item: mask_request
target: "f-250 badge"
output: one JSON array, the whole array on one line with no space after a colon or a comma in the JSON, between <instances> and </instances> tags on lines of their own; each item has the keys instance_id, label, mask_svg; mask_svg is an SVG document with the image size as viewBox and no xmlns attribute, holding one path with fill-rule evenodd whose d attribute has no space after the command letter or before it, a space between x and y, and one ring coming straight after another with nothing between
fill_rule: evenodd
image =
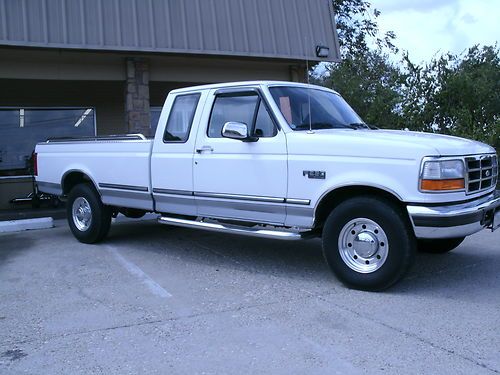
<instances>
[{"instance_id":1,"label":"f-250 badge","mask_svg":"<svg viewBox=\"0 0 500 375\"><path fill-rule=\"evenodd\" d=\"M303 176L307 176L310 179L325 179L326 177L326 172L324 171L305 171L307 170L303 171Z\"/></svg>"}]
</instances>

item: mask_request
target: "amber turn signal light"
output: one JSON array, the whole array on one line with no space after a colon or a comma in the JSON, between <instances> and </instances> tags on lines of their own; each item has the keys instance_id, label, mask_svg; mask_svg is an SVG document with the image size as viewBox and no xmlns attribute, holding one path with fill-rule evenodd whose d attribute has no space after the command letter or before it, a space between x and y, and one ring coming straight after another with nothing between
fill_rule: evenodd
<instances>
[{"instance_id":1,"label":"amber turn signal light","mask_svg":"<svg viewBox=\"0 0 500 375\"><path fill-rule=\"evenodd\" d=\"M436 180L429 180L423 179L425 180L421 180L421 190L430 191L438 191L457 190L464 189L465 185L464 179L458 179Z\"/></svg>"}]
</instances>

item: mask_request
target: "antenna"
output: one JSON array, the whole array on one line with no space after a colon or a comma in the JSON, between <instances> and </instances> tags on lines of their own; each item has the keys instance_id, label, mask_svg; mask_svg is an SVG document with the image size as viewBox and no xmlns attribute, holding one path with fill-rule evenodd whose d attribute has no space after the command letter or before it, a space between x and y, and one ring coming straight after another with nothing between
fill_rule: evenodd
<instances>
[{"instance_id":1,"label":"antenna","mask_svg":"<svg viewBox=\"0 0 500 375\"><path fill-rule=\"evenodd\" d=\"M314 133L312 129L312 123L311 102L311 98L310 87L307 87L308 99L308 104L309 124L309 129L307 133L309 134L313 134ZM305 50L306 66L306 76L307 84L310 85L309 68L309 61L307 52L308 46L308 38L309 37L305 36L305 47L304 52Z\"/></svg>"}]
</instances>

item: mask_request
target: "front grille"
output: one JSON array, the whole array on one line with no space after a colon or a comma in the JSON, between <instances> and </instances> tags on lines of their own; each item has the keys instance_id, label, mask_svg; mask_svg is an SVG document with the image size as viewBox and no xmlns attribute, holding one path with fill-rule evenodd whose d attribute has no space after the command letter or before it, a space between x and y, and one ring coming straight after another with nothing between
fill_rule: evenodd
<instances>
[{"instance_id":1,"label":"front grille","mask_svg":"<svg viewBox=\"0 0 500 375\"><path fill-rule=\"evenodd\" d=\"M498 163L497 156L493 155L477 155L479 156L466 157L465 160L467 171L467 193L474 193L486 190L496 185L498 176Z\"/></svg>"}]
</instances>

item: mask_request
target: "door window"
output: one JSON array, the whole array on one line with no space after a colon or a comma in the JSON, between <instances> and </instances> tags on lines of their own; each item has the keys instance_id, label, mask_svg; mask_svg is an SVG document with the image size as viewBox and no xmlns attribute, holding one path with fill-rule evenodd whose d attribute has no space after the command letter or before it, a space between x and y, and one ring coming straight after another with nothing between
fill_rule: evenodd
<instances>
[{"instance_id":1,"label":"door window","mask_svg":"<svg viewBox=\"0 0 500 375\"><path fill-rule=\"evenodd\" d=\"M192 94L188 95L177 96L171 109L169 117L166 125L163 142L179 142L183 143L188 140L190 131L197 106L200 96L200 94Z\"/></svg>"},{"instance_id":2,"label":"door window","mask_svg":"<svg viewBox=\"0 0 500 375\"><path fill-rule=\"evenodd\" d=\"M250 133L259 137L274 137L277 133L277 129L264 104L258 95L254 94L249 95L227 96L220 96L216 97L207 131L208 137L215 138L221 138L223 126L227 122L240 122L247 125Z\"/></svg>"},{"instance_id":3,"label":"door window","mask_svg":"<svg viewBox=\"0 0 500 375\"><path fill-rule=\"evenodd\" d=\"M274 137L277 133L277 129L266 107L262 101L260 101L259 108L257 115L256 120L254 135L258 137Z\"/></svg>"}]
</instances>

